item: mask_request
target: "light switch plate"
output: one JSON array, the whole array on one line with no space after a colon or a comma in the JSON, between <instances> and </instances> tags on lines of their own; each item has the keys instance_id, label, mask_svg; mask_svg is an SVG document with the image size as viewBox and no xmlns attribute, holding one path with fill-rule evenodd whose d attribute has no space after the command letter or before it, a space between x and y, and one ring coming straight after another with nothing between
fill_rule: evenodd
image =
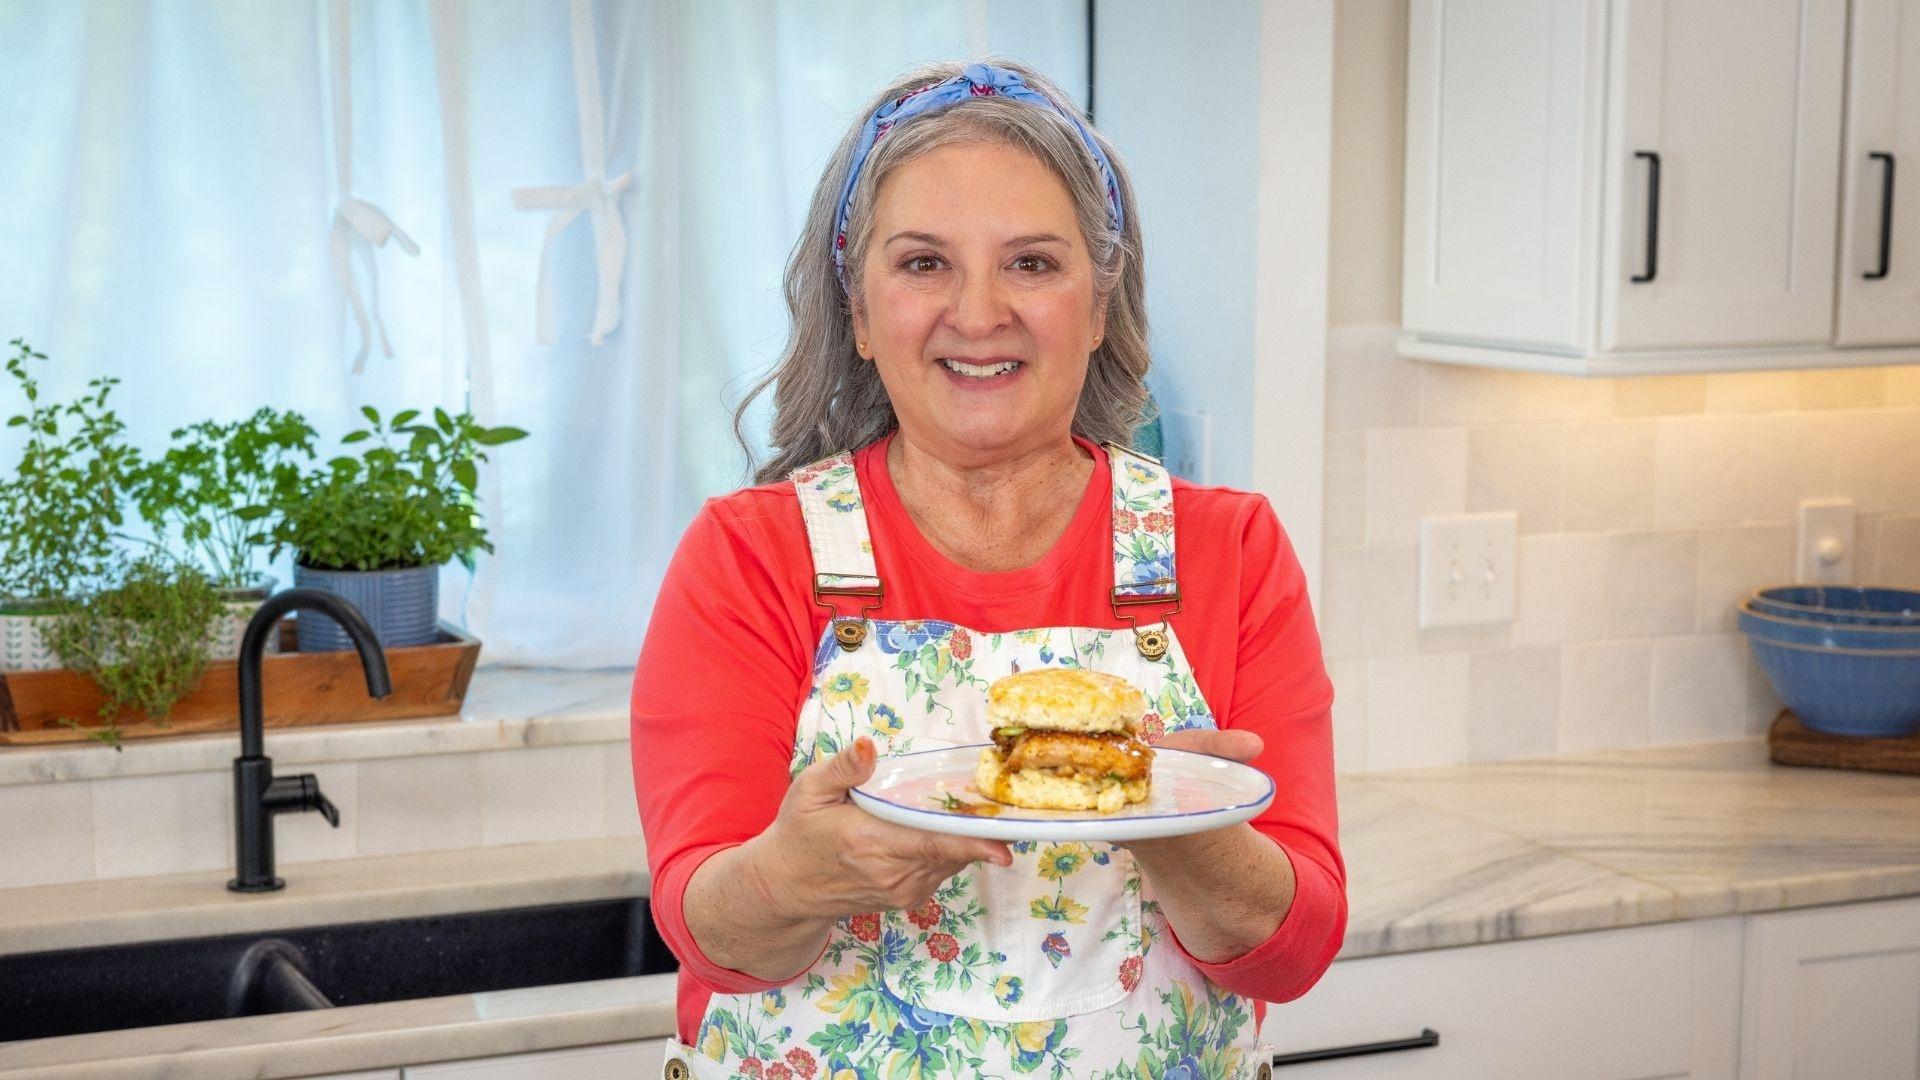
<instances>
[{"instance_id":1,"label":"light switch plate","mask_svg":"<svg viewBox=\"0 0 1920 1080\"><path fill-rule=\"evenodd\" d=\"M1419 626L1423 629L1508 622L1514 618L1516 587L1517 512L1424 516L1420 523L1420 581Z\"/></svg>"},{"instance_id":2,"label":"light switch plate","mask_svg":"<svg viewBox=\"0 0 1920 1080\"><path fill-rule=\"evenodd\" d=\"M1852 582L1854 575L1855 531L1855 509L1852 499L1835 498L1803 501L1799 508L1799 531L1796 565L1796 582L1808 584L1843 584ZM1775 583L1760 581L1755 588Z\"/></svg>"},{"instance_id":3,"label":"light switch plate","mask_svg":"<svg viewBox=\"0 0 1920 1080\"><path fill-rule=\"evenodd\" d=\"M1196 484L1211 484L1211 417L1207 412L1180 408L1167 408L1162 411L1163 465L1173 474Z\"/></svg>"}]
</instances>

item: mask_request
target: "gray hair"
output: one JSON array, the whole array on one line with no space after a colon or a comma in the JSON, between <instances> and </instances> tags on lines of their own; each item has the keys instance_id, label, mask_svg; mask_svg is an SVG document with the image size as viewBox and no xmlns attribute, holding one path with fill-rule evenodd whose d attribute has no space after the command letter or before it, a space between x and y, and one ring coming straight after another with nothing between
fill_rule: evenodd
<instances>
[{"instance_id":1,"label":"gray hair","mask_svg":"<svg viewBox=\"0 0 1920 1080\"><path fill-rule=\"evenodd\" d=\"M852 193L845 260L852 295L864 298L864 255L871 237L875 194L891 171L941 146L965 142L1001 142L1027 151L1059 176L1071 196L1094 269L1095 303L1108 305L1103 339L1092 354L1072 429L1091 441L1129 444L1148 402L1144 379L1150 363L1138 213L1130 178L1117 150L1088 124L1110 164L1119 188L1123 234L1112 234L1105 184L1097 164L1069 120L1052 111L1000 96L981 96L899 123L870 153ZM801 235L789 258L783 285L792 324L789 339L775 368L750 389L734 413L734 433L751 460L752 450L743 433L744 416L756 397L771 388L774 414L769 435L775 453L755 473L756 483L776 482L801 465L875 441L896 427L895 411L874 365L856 352L849 298L835 274L831 243L838 198L865 120L887 101L962 73L964 62L921 64L898 77L860 109L819 179ZM1077 115L1077 107L1051 80L1018 61L989 57L986 61L1018 73L1027 86Z\"/></svg>"}]
</instances>

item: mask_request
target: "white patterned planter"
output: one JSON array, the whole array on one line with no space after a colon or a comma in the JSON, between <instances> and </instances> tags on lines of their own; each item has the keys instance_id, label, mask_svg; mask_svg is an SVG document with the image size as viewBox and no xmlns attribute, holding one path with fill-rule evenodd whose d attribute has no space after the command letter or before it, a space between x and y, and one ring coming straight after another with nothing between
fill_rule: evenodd
<instances>
[{"instance_id":1,"label":"white patterned planter","mask_svg":"<svg viewBox=\"0 0 1920 1080\"><path fill-rule=\"evenodd\" d=\"M0 671L32 671L58 669L64 665L42 632L56 616L30 613L23 604L0 610ZM216 615L209 630L205 651L209 660L233 660L237 658L246 627L262 603L273 592L274 578L263 575L255 587L221 590L224 610ZM270 635L266 643L266 653L272 654L280 652L278 634ZM113 658L110 653L102 660L111 663Z\"/></svg>"},{"instance_id":2,"label":"white patterned planter","mask_svg":"<svg viewBox=\"0 0 1920 1080\"><path fill-rule=\"evenodd\" d=\"M0 671L32 671L53 669L63 666L42 632L57 616L24 612L0 611Z\"/></svg>"},{"instance_id":3,"label":"white patterned planter","mask_svg":"<svg viewBox=\"0 0 1920 1080\"><path fill-rule=\"evenodd\" d=\"M207 653L209 660L237 660L246 627L261 604L272 594L275 579L264 574L255 586L247 589L222 589L224 613L216 617L209 639ZM265 644L265 650L269 655L280 652L278 634L269 634Z\"/></svg>"}]
</instances>

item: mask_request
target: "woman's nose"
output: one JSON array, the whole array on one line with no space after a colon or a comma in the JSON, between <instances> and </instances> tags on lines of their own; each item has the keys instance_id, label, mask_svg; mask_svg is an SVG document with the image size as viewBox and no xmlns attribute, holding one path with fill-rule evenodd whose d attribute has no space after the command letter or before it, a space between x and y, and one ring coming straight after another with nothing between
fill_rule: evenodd
<instances>
[{"instance_id":1,"label":"woman's nose","mask_svg":"<svg viewBox=\"0 0 1920 1080\"><path fill-rule=\"evenodd\" d=\"M949 316L949 322L957 332L968 338L983 338L1007 324L1011 317L1011 310L1002 291L997 274L966 274L956 289Z\"/></svg>"}]
</instances>

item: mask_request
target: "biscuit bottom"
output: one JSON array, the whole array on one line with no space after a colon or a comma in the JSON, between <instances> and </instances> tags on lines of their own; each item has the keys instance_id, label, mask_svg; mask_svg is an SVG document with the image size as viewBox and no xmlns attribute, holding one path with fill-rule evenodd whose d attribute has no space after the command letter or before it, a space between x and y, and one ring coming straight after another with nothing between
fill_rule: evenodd
<instances>
[{"instance_id":1,"label":"biscuit bottom","mask_svg":"<svg viewBox=\"0 0 1920 1080\"><path fill-rule=\"evenodd\" d=\"M1150 793L1151 777L1145 776L1132 780L1121 780L1113 777L1063 776L1047 770L1029 769L1006 772L1002 755L993 747L985 747L976 766L975 783L981 793L996 802L1030 809L1091 810L1111 814L1129 804L1145 801Z\"/></svg>"}]
</instances>

